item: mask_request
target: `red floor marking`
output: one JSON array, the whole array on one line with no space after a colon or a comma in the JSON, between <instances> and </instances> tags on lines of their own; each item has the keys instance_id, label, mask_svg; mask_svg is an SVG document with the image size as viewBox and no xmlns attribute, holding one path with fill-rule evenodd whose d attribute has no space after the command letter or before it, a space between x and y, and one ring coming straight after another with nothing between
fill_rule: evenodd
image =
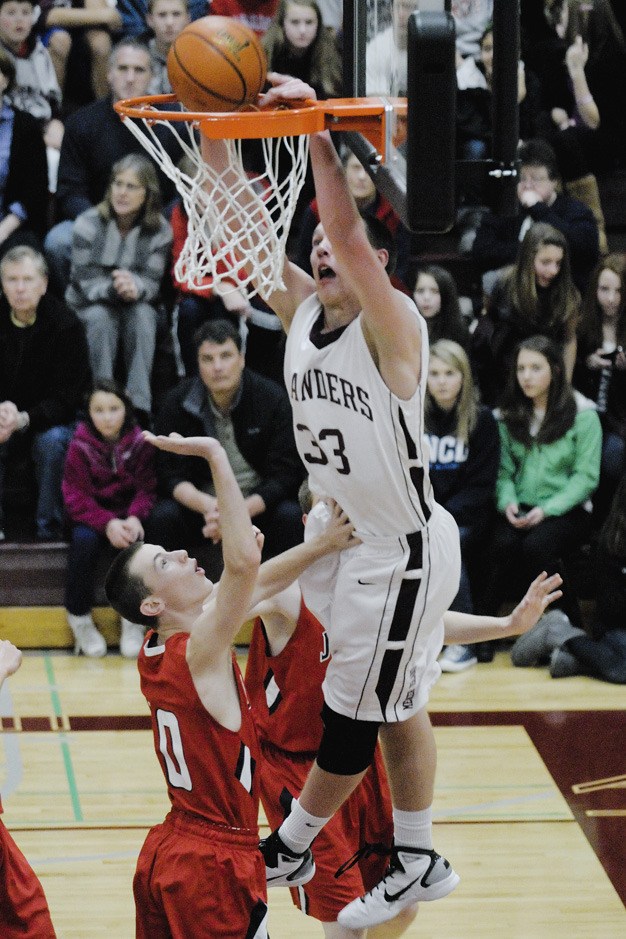
<instances>
[{"instance_id":1,"label":"red floor marking","mask_svg":"<svg viewBox=\"0 0 626 939\"><path fill-rule=\"evenodd\" d=\"M623 775L626 768L626 712L613 710L589 711L566 711L431 713L433 726L523 725L623 902L626 906L626 789ZM618 777L616 784L607 786L581 785L609 779Z\"/></svg>"}]
</instances>

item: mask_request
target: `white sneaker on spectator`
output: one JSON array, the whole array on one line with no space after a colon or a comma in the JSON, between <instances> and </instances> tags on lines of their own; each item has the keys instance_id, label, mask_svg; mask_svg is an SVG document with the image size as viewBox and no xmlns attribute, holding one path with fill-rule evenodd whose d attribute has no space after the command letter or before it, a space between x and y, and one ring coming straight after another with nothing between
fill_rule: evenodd
<instances>
[{"instance_id":1,"label":"white sneaker on spectator","mask_svg":"<svg viewBox=\"0 0 626 939\"><path fill-rule=\"evenodd\" d=\"M120 648L120 653L127 658L137 658L142 646L144 638L144 627L122 618L121 623Z\"/></svg>"},{"instance_id":2,"label":"white sneaker on spectator","mask_svg":"<svg viewBox=\"0 0 626 939\"><path fill-rule=\"evenodd\" d=\"M75 639L75 646L74 651L76 655L83 654L88 657L92 657L96 658L106 656L107 648L106 641L102 635L98 630L90 614L80 615L75 615L67 612L67 619Z\"/></svg>"},{"instance_id":3,"label":"white sneaker on spectator","mask_svg":"<svg viewBox=\"0 0 626 939\"><path fill-rule=\"evenodd\" d=\"M442 672L459 672L477 664L478 659L471 648L465 645L448 645L438 660L441 668Z\"/></svg>"}]
</instances>

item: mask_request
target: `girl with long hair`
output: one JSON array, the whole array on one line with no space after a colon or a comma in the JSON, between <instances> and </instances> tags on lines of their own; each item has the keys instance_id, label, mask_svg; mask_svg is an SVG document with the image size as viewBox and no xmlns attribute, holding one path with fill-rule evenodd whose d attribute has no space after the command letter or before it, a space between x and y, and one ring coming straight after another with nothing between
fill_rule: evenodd
<instances>
[{"instance_id":1,"label":"girl with long hair","mask_svg":"<svg viewBox=\"0 0 626 939\"><path fill-rule=\"evenodd\" d=\"M151 375L156 339L158 298L172 240L171 227L162 215L160 191L155 168L151 161L139 154L129 154L114 164L105 196L99 205L82 213L74 223L70 282L66 292L66 300L85 325L94 379L110 379L114 377L118 348L121 343L126 373L126 390L143 423L148 422L151 411Z\"/></svg>"},{"instance_id":2,"label":"girl with long hair","mask_svg":"<svg viewBox=\"0 0 626 939\"><path fill-rule=\"evenodd\" d=\"M460 612L472 613L474 608L468 566L479 545L484 541L495 508L495 486L499 463L499 436L496 422L491 411L479 403L467 355L459 344L443 338L431 347L425 406L425 429L429 440L430 460L430 477L436 500L453 515L459 527L462 558L459 591L450 609ZM472 646L454 645L447 648L440 660L442 671L460 671L476 663L477 659Z\"/></svg>"},{"instance_id":3,"label":"girl with long hair","mask_svg":"<svg viewBox=\"0 0 626 939\"><path fill-rule=\"evenodd\" d=\"M420 312L426 321L430 345L442 339L450 340L461 345L467 353L470 343L470 335L468 327L463 318L459 302L458 290L453 276L444 268L438 265L429 265L417 264L409 274L408 283L409 290Z\"/></svg>"},{"instance_id":4,"label":"girl with long hair","mask_svg":"<svg viewBox=\"0 0 626 939\"><path fill-rule=\"evenodd\" d=\"M143 523L156 502L156 469L154 448L144 440L129 398L114 381L102 380L95 382L87 398L87 416L77 427L68 449L62 486L66 512L73 527L67 565L65 600L67 620L75 637L75 652L99 658L107 652L106 642L92 619L97 561L105 549L122 549L144 538ZM125 657L137 657L143 636L143 628L122 619L120 650Z\"/></svg>"},{"instance_id":5,"label":"girl with long hair","mask_svg":"<svg viewBox=\"0 0 626 939\"><path fill-rule=\"evenodd\" d=\"M572 279L567 241L563 233L547 223L535 223L528 229L522 241L516 263L505 273L495 287L489 302L486 314L479 323L474 336L474 362L484 401L493 404L498 403L513 361L515 348L519 342L533 335L543 335L558 343L562 349L566 378L571 381L576 355L576 330L580 314L580 295Z\"/></svg>"},{"instance_id":6,"label":"girl with long hair","mask_svg":"<svg viewBox=\"0 0 626 939\"><path fill-rule=\"evenodd\" d=\"M598 486L601 448L601 425L593 404L571 388L567 379L560 346L548 337L537 335L524 340L517 347L499 417L501 455L496 490L498 517L494 528L493 557L497 569L516 570L525 579L542 571L556 572L566 557L585 540L590 530L591 497ZM568 584L564 582L563 605L573 623L579 620L577 601ZM489 605L497 607L503 598L501 579L495 573L492 577Z\"/></svg>"},{"instance_id":7,"label":"girl with long hair","mask_svg":"<svg viewBox=\"0 0 626 939\"><path fill-rule=\"evenodd\" d=\"M626 260L622 254L611 254L599 263L594 271L583 302L582 317L578 332L578 352L573 384L584 394L595 402L603 428L603 443L600 486L594 504L594 515L600 524L604 520L617 485L626 468Z\"/></svg>"},{"instance_id":8,"label":"girl with long hair","mask_svg":"<svg viewBox=\"0 0 626 939\"><path fill-rule=\"evenodd\" d=\"M342 65L339 50L333 33L324 27L320 8L316 0L280 0L276 16L264 36L262 41L267 56L268 70L300 78L313 87L320 99L340 96L342 87Z\"/></svg>"}]
</instances>

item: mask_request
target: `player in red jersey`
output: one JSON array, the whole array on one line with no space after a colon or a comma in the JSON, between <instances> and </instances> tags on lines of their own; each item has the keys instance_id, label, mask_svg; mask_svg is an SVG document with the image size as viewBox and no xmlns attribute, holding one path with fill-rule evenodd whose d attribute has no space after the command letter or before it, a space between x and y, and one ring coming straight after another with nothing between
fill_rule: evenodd
<instances>
[{"instance_id":1,"label":"player in red jersey","mask_svg":"<svg viewBox=\"0 0 626 939\"><path fill-rule=\"evenodd\" d=\"M134 880L138 939L260 939L267 936L265 868L258 846L258 742L242 680L230 646L253 605L291 583L309 563L328 552L352 545L351 527L337 508L335 530L328 538L297 547L259 567L261 548L225 452L217 440L207 438L156 437L145 435L159 448L186 455L203 456L209 461L220 507L225 572L215 587L185 551L167 551L156 545L137 543L119 554L111 566L105 586L110 603L123 617L151 628L138 658L142 689L150 706L156 751L166 778L172 808L164 822L150 831L141 851ZM302 876L312 876L314 867L310 854L303 859Z\"/></svg>"},{"instance_id":2,"label":"player in red jersey","mask_svg":"<svg viewBox=\"0 0 626 939\"><path fill-rule=\"evenodd\" d=\"M52 923L46 899L40 882L24 856L0 820L0 936L4 939L55 939L56 935ZM7 640L0 640L0 689L6 678L15 673L21 665L22 657L20 650ZM3 808L0 802L0 813Z\"/></svg>"}]
</instances>

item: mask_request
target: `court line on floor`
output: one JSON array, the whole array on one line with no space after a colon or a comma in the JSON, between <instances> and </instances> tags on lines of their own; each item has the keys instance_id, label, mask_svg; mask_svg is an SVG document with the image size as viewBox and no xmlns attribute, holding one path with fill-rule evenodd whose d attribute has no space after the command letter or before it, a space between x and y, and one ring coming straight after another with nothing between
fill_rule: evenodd
<instances>
[{"instance_id":1,"label":"court line on floor","mask_svg":"<svg viewBox=\"0 0 626 939\"><path fill-rule=\"evenodd\" d=\"M59 743L68 785L72 807L76 821L83 821L83 815L70 749L68 737L65 731L59 731ZM44 657L44 665L53 709L57 720L63 720L63 712L55 678L51 657L47 653Z\"/></svg>"}]
</instances>

